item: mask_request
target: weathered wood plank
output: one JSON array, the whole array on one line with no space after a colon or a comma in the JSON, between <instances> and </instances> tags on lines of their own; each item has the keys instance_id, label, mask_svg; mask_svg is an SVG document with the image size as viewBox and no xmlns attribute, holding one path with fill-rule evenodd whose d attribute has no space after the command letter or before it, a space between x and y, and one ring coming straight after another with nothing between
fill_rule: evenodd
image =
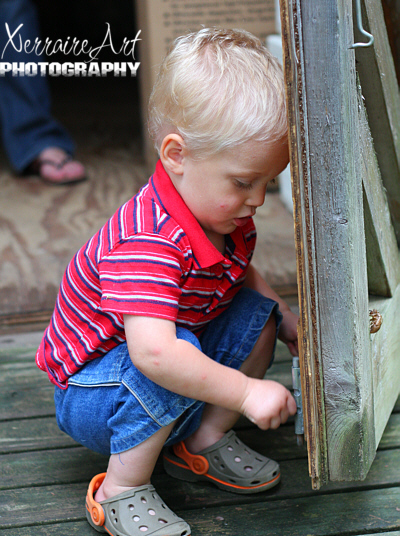
<instances>
[{"instance_id":1,"label":"weathered wood plank","mask_svg":"<svg viewBox=\"0 0 400 536\"><path fill-rule=\"evenodd\" d=\"M370 301L370 307L379 311L383 318L382 326L378 332L370 335L371 352L373 356L373 374L374 396L375 428L376 443L380 440L386 424L399 395L400 389L400 369L399 365L400 345L399 313L400 309L400 287L399 285L392 299L375 299Z\"/></svg>"},{"instance_id":2,"label":"weathered wood plank","mask_svg":"<svg viewBox=\"0 0 400 536\"><path fill-rule=\"evenodd\" d=\"M250 526L252 536L265 536L265 523L268 519L268 534L304 536L311 533L316 536L340 534L345 526L347 533L360 534L364 533L366 528L371 531L400 530L400 520L398 508L400 498L400 489L391 487L384 489L299 497L284 500L280 499L264 502L260 494L256 503L208 507L204 509L204 503L196 509L192 509L190 496L184 510L170 504L192 527L194 534L223 534L237 536L248 532ZM44 518L49 524L64 521L81 521L84 517L84 499L86 491L86 484L70 484L67 494L64 486L28 488L0 492L0 529L39 525Z\"/></svg>"},{"instance_id":3,"label":"weathered wood plank","mask_svg":"<svg viewBox=\"0 0 400 536\"><path fill-rule=\"evenodd\" d=\"M43 536L58 536L66 534L70 536L94 536L94 531L89 526L87 522L69 522L67 523L47 525L42 525L39 527L34 527L36 535ZM4 531L0 531L1 536L32 536L32 527L23 527L25 528L13 529L9 529ZM400 531L385 531L385 536L400 536ZM380 533L368 534L368 536L383 536L381 532ZM223 531L220 530L218 534L224 535ZM246 534L249 534L248 528ZM363 534L358 536L364 536Z\"/></svg>"},{"instance_id":4,"label":"weathered wood plank","mask_svg":"<svg viewBox=\"0 0 400 536\"><path fill-rule=\"evenodd\" d=\"M311 473L316 485L331 480L364 478L373 459L375 450L374 419L372 395L372 375L368 349L368 293L360 166L360 150L358 140L357 93L354 53L348 48L353 39L351 4L327 0L314 4L292 0L287 7L288 14L295 12L292 31L289 24L288 39L293 38L295 43L286 79L290 81L293 73L301 85L301 96L298 108L291 102L291 136L296 138L292 145L291 156L295 153L297 163L293 177L298 248L302 294L300 341L304 345L302 362L305 386L304 392L310 449ZM328 471L324 462L326 456Z\"/></svg>"},{"instance_id":5,"label":"weathered wood plank","mask_svg":"<svg viewBox=\"0 0 400 536\"><path fill-rule=\"evenodd\" d=\"M362 172L364 193L364 221L366 242L368 285L369 293L389 297L393 295L400 281L400 256L394 230L392 225L390 211L385 190L382 184L381 175L375 153L364 105L361 97L359 94L359 118L360 128L359 136L361 152Z\"/></svg>"},{"instance_id":6,"label":"weathered wood plank","mask_svg":"<svg viewBox=\"0 0 400 536\"><path fill-rule=\"evenodd\" d=\"M393 413L389 419L379 444L379 449L387 449L400 447L400 414Z\"/></svg>"},{"instance_id":7,"label":"weathered wood plank","mask_svg":"<svg viewBox=\"0 0 400 536\"><path fill-rule=\"evenodd\" d=\"M381 2L377 0L365 0L365 10L366 14L365 27L374 37L374 43L372 47L356 49L357 69L359 74L369 122L380 169L385 187L388 193L388 199L398 243L400 239L400 97L396 74L387 34Z\"/></svg>"},{"instance_id":8,"label":"weathered wood plank","mask_svg":"<svg viewBox=\"0 0 400 536\"><path fill-rule=\"evenodd\" d=\"M28 419L20 419L1 422L0 427L0 454L24 452L28 452L34 450L61 448L75 446L76 444L69 436L59 430L54 416L49 417Z\"/></svg>"},{"instance_id":9,"label":"weathered wood plank","mask_svg":"<svg viewBox=\"0 0 400 536\"><path fill-rule=\"evenodd\" d=\"M0 420L30 417L50 415L54 415L54 388L48 379L46 374L38 369L34 362L25 363L23 362L9 363L0 365Z\"/></svg>"},{"instance_id":10,"label":"weathered wood plank","mask_svg":"<svg viewBox=\"0 0 400 536\"><path fill-rule=\"evenodd\" d=\"M39 346L43 333L40 331L36 331L32 332L7 335L0 335L0 364L7 363L13 363L17 361L29 361L34 362L36 351Z\"/></svg>"},{"instance_id":11,"label":"weathered wood plank","mask_svg":"<svg viewBox=\"0 0 400 536\"><path fill-rule=\"evenodd\" d=\"M0 490L4 492L29 487L60 485L69 486L71 484L88 483L93 476L106 470L108 459L82 448L30 453L25 459L22 455L1 456L1 481ZM182 509L223 504L234 504L300 497L319 494L312 490L307 472L307 458L280 461L282 479L279 486L257 497L251 496L239 498L234 494L219 491L215 486L202 483L196 484L175 480L165 474L160 461L152 478L153 483L163 498L169 503L173 503L176 508ZM400 449L389 449L378 453L366 480L356 483L350 482L330 483L324 488L324 493L331 493L396 486L400 486Z\"/></svg>"},{"instance_id":12,"label":"weathered wood plank","mask_svg":"<svg viewBox=\"0 0 400 536\"><path fill-rule=\"evenodd\" d=\"M345 527L347 533L360 534L364 532L366 527L371 531L398 530L400 526L400 517L397 509L400 493L395 487L386 490L372 491L357 493L330 495L299 499L291 501L276 501L264 504L258 503L236 508L220 507L199 511L185 512L184 516L187 522L191 524L196 535L220 534L224 536L237 536L248 533L248 527L251 526L251 536L265 536L267 530L269 534L276 534L280 536L305 536L309 534L316 536L327 536L341 533Z\"/></svg>"},{"instance_id":13,"label":"weathered wood plank","mask_svg":"<svg viewBox=\"0 0 400 536\"><path fill-rule=\"evenodd\" d=\"M304 91L304 60L300 3L295 0L285 0L280 3L281 10L282 32L289 131L289 143L294 213L296 253L299 300L299 351L303 399L304 430L307 441L309 460L309 471L314 487L319 487L321 482L325 482L327 478L327 445L323 385L322 365L319 347L319 325L316 318L318 303L316 272L315 246L311 188L310 183L307 103Z\"/></svg>"},{"instance_id":14,"label":"weathered wood plank","mask_svg":"<svg viewBox=\"0 0 400 536\"><path fill-rule=\"evenodd\" d=\"M95 532L86 521L82 521L78 522L70 522L50 524L44 524L32 526L0 530L0 536L32 536L33 532L37 536L95 536Z\"/></svg>"}]
</instances>

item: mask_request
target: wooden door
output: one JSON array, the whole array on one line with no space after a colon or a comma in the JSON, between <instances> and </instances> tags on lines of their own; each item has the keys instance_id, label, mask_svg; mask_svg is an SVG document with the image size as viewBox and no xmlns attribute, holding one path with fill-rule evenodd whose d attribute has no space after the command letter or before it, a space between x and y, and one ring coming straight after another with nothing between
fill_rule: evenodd
<instances>
[{"instance_id":1,"label":"wooden door","mask_svg":"<svg viewBox=\"0 0 400 536\"><path fill-rule=\"evenodd\" d=\"M291 160L300 310L299 336L305 427L312 484L315 489L330 480L363 480L367 474L382 434L400 390L400 266L398 244L400 240L400 97L386 32L380 0L366 0L362 6L364 28L373 34L375 41L373 47L351 48L355 41L367 40L353 26L353 7L350 0L283 0L281 10L289 115ZM380 330L371 333L371 309L378 310L383 320Z\"/></svg>"}]
</instances>

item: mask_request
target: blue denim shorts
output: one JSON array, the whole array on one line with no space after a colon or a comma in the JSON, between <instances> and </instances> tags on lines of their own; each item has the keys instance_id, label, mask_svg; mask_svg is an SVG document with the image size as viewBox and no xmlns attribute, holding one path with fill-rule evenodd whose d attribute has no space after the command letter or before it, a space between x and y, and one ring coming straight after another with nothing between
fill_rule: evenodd
<instances>
[{"instance_id":1,"label":"blue denim shorts","mask_svg":"<svg viewBox=\"0 0 400 536\"><path fill-rule=\"evenodd\" d=\"M126 343L122 343L105 355L90 362L69 379L69 387L65 390L55 387L56 416L59 427L79 443L99 453L108 455L122 452L132 448L147 439L161 428L177 421L167 441L166 446L176 443L190 436L200 425L204 403L174 393L152 382L135 367L130 359ZM282 317L277 303L250 289L243 288L236 296L228 310L212 321L199 339L191 331L177 327L177 337L189 341L212 359L234 369L239 369L252 350L270 316L274 313L278 332Z\"/></svg>"}]
</instances>

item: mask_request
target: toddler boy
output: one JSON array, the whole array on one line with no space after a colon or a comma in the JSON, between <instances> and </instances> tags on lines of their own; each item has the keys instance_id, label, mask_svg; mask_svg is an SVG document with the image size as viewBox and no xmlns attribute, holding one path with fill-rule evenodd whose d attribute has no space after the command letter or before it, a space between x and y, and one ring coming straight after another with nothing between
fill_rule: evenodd
<instances>
[{"instance_id":1,"label":"toddler boy","mask_svg":"<svg viewBox=\"0 0 400 536\"><path fill-rule=\"evenodd\" d=\"M150 130L161 158L148 184L114 214L101 230L77 253L65 272L53 315L37 354L37 363L55 385L56 418L61 429L92 450L110 455L107 473L93 477L86 500L88 522L97 530L115 535L190 535L190 527L166 507L149 482L160 451L165 447L164 466L169 475L192 481L209 481L221 488L239 493L254 493L268 489L280 480L279 464L247 448L230 429L242 413L262 429L276 428L297 410L293 397L282 385L262 378L272 360L277 333L295 355L297 351L297 318L265 282L250 263L255 244L255 230L252 217L264 201L267 186L288 164L287 134L283 78L280 67L258 39L244 31L205 29L178 39L164 61L150 99Z\"/></svg>"}]
</instances>

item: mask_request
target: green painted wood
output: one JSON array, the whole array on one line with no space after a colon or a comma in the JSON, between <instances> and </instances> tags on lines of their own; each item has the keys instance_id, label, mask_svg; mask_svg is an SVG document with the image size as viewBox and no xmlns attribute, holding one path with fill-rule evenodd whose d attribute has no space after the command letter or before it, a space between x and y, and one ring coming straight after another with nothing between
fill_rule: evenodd
<instances>
[{"instance_id":1,"label":"green painted wood","mask_svg":"<svg viewBox=\"0 0 400 536\"><path fill-rule=\"evenodd\" d=\"M375 455L374 413L371 364L369 354L367 265L366 260L359 137L357 87L354 52L348 47L353 40L352 3L332 0L315 3L288 0L286 32L290 60L286 80L297 79L297 87L291 87L289 100L291 133L295 139L291 144L291 157L297 162L293 175L298 263L300 274L301 359L305 399L306 419L311 472L316 486L329 480L362 479L367 473ZM297 102L293 96L294 90L301 94Z\"/></svg>"},{"instance_id":2,"label":"green painted wood","mask_svg":"<svg viewBox=\"0 0 400 536\"><path fill-rule=\"evenodd\" d=\"M31 536L35 533L35 536L95 536L97 533L89 525L85 520L80 522L70 522L50 524L44 524L34 526L24 527L15 529L11 528L11 529L0 530L0 536Z\"/></svg>"},{"instance_id":3,"label":"green painted wood","mask_svg":"<svg viewBox=\"0 0 400 536\"><path fill-rule=\"evenodd\" d=\"M384 185L387 190L390 209L398 242L400 241L400 97L396 74L385 24L382 3L378 0L365 0L365 15L364 20L365 28L374 35L374 43L372 47L356 49L357 69L359 74L370 126L379 165Z\"/></svg>"},{"instance_id":4,"label":"green painted wood","mask_svg":"<svg viewBox=\"0 0 400 536\"><path fill-rule=\"evenodd\" d=\"M13 420L1 422L0 427L0 454L11 453L26 452L34 450L50 449L74 446L76 443L67 435L59 430L56 420L54 416L39 418Z\"/></svg>"},{"instance_id":5,"label":"green painted wood","mask_svg":"<svg viewBox=\"0 0 400 536\"><path fill-rule=\"evenodd\" d=\"M379 449L389 449L396 448L400 447L400 414L393 413L389 419L379 444Z\"/></svg>"},{"instance_id":6,"label":"green painted wood","mask_svg":"<svg viewBox=\"0 0 400 536\"><path fill-rule=\"evenodd\" d=\"M258 503L235 508L218 507L197 512L191 512L185 513L185 519L193 527L193 536L216 534L227 536L237 536L249 533L249 525L253 536L263 536L267 534L283 536L327 536L341 533L345 529L347 534L362 534L367 526L371 531L390 530L398 530L400 526L400 518L398 508L400 493L395 487L391 489L358 493L330 495L286 501L276 501L266 504Z\"/></svg>"},{"instance_id":7,"label":"green painted wood","mask_svg":"<svg viewBox=\"0 0 400 536\"><path fill-rule=\"evenodd\" d=\"M34 332L20 333L15 334L3 335L0 336L0 364L5 363L10 363L18 361L29 361L33 362L35 357L36 351L39 346L43 333L39 331Z\"/></svg>"},{"instance_id":8,"label":"green painted wood","mask_svg":"<svg viewBox=\"0 0 400 536\"><path fill-rule=\"evenodd\" d=\"M27 385L27 383L13 383L10 381L5 386L0 384L0 421L5 420L32 417L54 415L55 411L54 404L54 388L49 383L45 385Z\"/></svg>"},{"instance_id":9,"label":"green painted wood","mask_svg":"<svg viewBox=\"0 0 400 536\"><path fill-rule=\"evenodd\" d=\"M369 293L378 295L392 297L400 281L400 257L395 234L391 220L391 216L386 192L383 186L365 109L361 95L359 95L358 103L360 128L359 135L362 158L362 166L361 170L364 192L364 219L367 260L368 285Z\"/></svg>"},{"instance_id":10,"label":"green painted wood","mask_svg":"<svg viewBox=\"0 0 400 536\"><path fill-rule=\"evenodd\" d=\"M42 525L39 527L35 526L34 528L36 536L66 536L64 535L73 536L94 536L96 533L89 527L88 522L72 522L48 525ZM0 536L32 536L32 527L23 527L25 528L11 529L0 531ZM400 531L385 531L384 536L400 536ZM378 533L368 534L368 536L383 536L382 532ZM273 533L268 532L263 532L263 536ZM245 534L250 534L248 527ZM217 534L224 534L220 530ZM196 536L195 531L191 535ZM361 534L358 536L367 536L362 534ZM242 534L239 536L243 536L243 532Z\"/></svg>"},{"instance_id":11,"label":"green painted wood","mask_svg":"<svg viewBox=\"0 0 400 536\"><path fill-rule=\"evenodd\" d=\"M400 387L400 369L399 365L400 345L399 313L400 307L400 285L399 285L392 299L378 299L371 301L370 305L381 313L383 320L380 330L376 333L370 335L370 340L373 368L374 401L375 423L375 429L376 441L379 442L387 421L399 395Z\"/></svg>"},{"instance_id":12,"label":"green painted wood","mask_svg":"<svg viewBox=\"0 0 400 536\"><path fill-rule=\"evenodd\" d=\"M233 536L251 533L252 536L265 536L267 522L268 534L305 536L310 533L316 536L341 534L344 528L347 534L362 534L368 531L399 530L400 526L399 506L400 502L400 489L396 487L374 490L356 491L345 493L313 494L307 497L297 497L286 499L265 500L268 494L251 499L256 502L244 504L237 495L237 504L225 505L221 504L204 508L205 504L194 509L189 495L184 510L173 506L177 514L183 516L186 521L192 525L193 536L203 534L229 534ZM0 529L21 527L39 524L44 520L48 523L58 523L62 521L80 521L84 519L84 498L86 490L86 484L70 484L67 497L65 486L51 486L4 491L0 492Z\"/></svg>"},{"instance_id":13,"label":"green painted wood","mask_svg":"<svg viewBox=\"0 0 400 536\"><path fill-rule=\"evenodd\" d=\"M68 489L71 484L83 483L87 485L93 476L106 470L107 458L81 449L66 449L66 451L52 451L31 453L25 459L21 456L1 457L1 491L5 492L21 489L27 487L63 485ZM302 459L289 459L280 462L282 478L280 484L275 488L257 497L251 495L242 497L219 490L215 486L204 483L190 483L176 480L165 474L160 463L151 480L161 496L177 509L200 508L206 505L211 506L244 503L318 495L318 493L312 490L307 467L307 460L304 456ZM390 449L379 452L365 481L355 483L351 482L331 483L325 487L324 493L333 493L358 490L375 489L400 485L400 449Z\"/></svg>"}]
</instances>

